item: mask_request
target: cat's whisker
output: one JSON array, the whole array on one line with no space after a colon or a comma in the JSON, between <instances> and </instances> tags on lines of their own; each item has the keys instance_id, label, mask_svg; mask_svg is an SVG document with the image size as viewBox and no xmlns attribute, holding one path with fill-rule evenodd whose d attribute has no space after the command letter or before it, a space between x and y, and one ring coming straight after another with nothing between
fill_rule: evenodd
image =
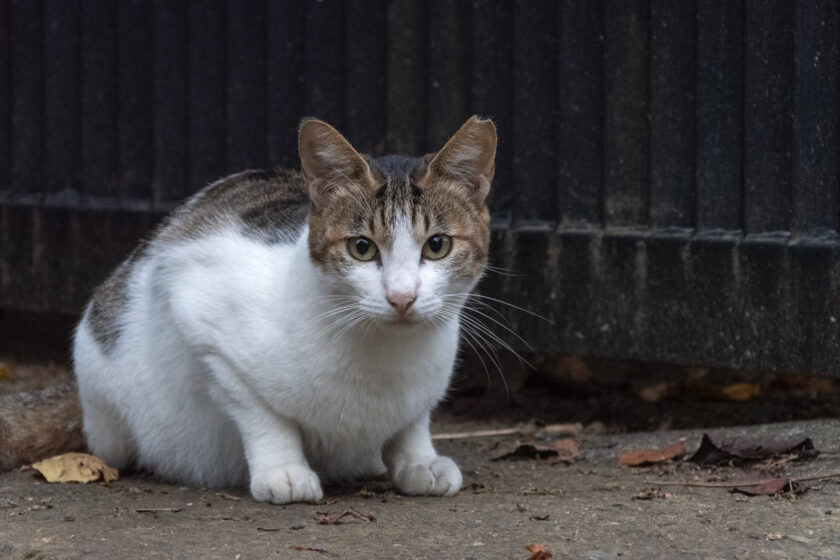
<instances>
[{"instance_id":1,"label":"cat's whisker","mask_svg":"<svg viewBox=\"0 0 840 560\"><path fill-rule=\"evenodd\" d=\"M503 376L502 372L501 363L495 346L485 339L474 327L470 326L471 327L465 327L473 336L480 339L482 343L482 347L485 351L492 362L502 376Z\"/></svg>"},{"instance_id":2,"label":"cat's whisker","mask_svg":"<svg viewBox=\"0 0 840 560\"><path fill-rule=\"evenodd\" d=\"M514 277L520 277L525 275L512 270L486 265L485 270L501 276Z\"/></svg>"},{"instance_id":3,"label":"cat's whisker","mask_svg":"<svg viewBox=\"0 0 840 560\"><path fill-rule=\"evenodd\" d=\"M492 306L479 300L468 300L471 304L475 305L479 305L488 310L491 311L500 318L500 320L507 322L507 319L502 312L498 310Z\"/></svg>"},{"instance_id":4,"label":"cat's whisker","mask_svg":"<svg viewBox=\"0 0 840 560\"><path fill-rule=\"evenodd\" d=\"M505 388L506 396L509 402L510 396L509 387L505 377L497 354L491 353L488 347L492 348L492 344L489 344L479 332L473 327L462 325L463 331L462 331L465 336L465 340L471 339L481 348L498 372ZM484 361L473 345L469 343L478 356L484 366ZM488 382L490 384L489 372L487 370ZM485 371L487 369L485 364Z\"/></svg>"},{"instance_id":5,"label":"cat's whisker","mask_svg":"<svg viewBox=\"0 0 840 560\"><path fill-rule=\"evenodd\" d=\"M319 300L326 300L331 301L335 300L340 301L351 300L355 301L359 297L351 295L331 294L324 294L326 295L313 296Z\"/></svg>"},{"instance_id":6,"label":"cat's whisker","mask_svg":"<svg viewBox=\"0 0 840 560\"><path fill-rule=\"evenodd\" d=\"M477 319L473 317L469 317L467 313L463 313L462 320L469 323L475 328L479 330L497 344L514 355L523 366L528 366L531 370L536 369L535 367L517 352L506 342L488 328Z\"/></svg>"},{"instance_id":7,"label":"cat's whisker","mask_svg":"<svg viewBox=\"0 0 840 560\"><path fill-rule=\"evenodd\" d=\"M509 332L525 345L532 353L534 351L530 344L512 329L490 316L480 310L466 304L463 307L462 320L466 323L470 323L487 335L495 343L513 354L522 365L534 369L534 367L508 344L475 317L468 316L466 312L471 311L493 322ZM494 311L498 314L498 311L485 303L476 300L471 303L480 305ZM453 304L448 303L442 298L443 306L453 306Z\"/></svg>"},{"instance_id":8,"label":"cat's whisker","mask_svg":"<svg viewBox=\"0 0 840 560\"><path fill-rule=\"evenodd\" d=\"M321 320L336 316L337 315L341 316L349 312L357 309L357 305L346 305L335 308L332 308L321 314L315 317L315 320Z\"/></svg>"},{"instance_id":9,"label":"cat's whisker","mask_svg":"<svg viewBox=\"0 0 840 560\"><path fill-rule=\"evenodd\" d=\"M533 347L517 333L512 329L494 318L473 307L465 306L465 308L489 320L498 325L514 336L527 347L530 352L535 353Z\"/></svg>"},{"instance_id":10,"label":"cat's whisker","mask_svg":"<svg viewBox=\"0 0 840 560\"><path fill-rule=\"evenodd\" d=\"M480 294L470 293L460 293L458 294L446 294L442 296L442 298L449 297L469 297L489 300L506 306L517 310L544 321L552 325L556 325L553 321L545 317L516 305L510 303L503 300Z\"/></svg>"},{"instance_id":11,"label":"cat's whisker","mask_svg":"<svg viewBox=\"0 0 840 560\"><path fill-rule=\"evenodd\" d=\"M371 320L368 317L367 321L367 325L362 335L362 338L366 338L370 330L375 323L375 321Z\"/></svg>"},{"instance_id":12,"label":"cat's whisker","mask_svg":"<svg viewBox=\"0 0 840 560\"><path fill-rule=\"evenodd\" d=\"M461 339L468 344L481 363L485 372L488 384L488 386L492 385L492 382L489 370L481 355L472 343L465 332L461 334L465 334Z\"/></svg>"},{"instance_id":13,"label":"cat's whisker","mask_svg":"<svg viewBox=\"0 0 840 560\"><path fill-rule=\"evenodd\" d=\"M481 354L484 353L488 359L498 372L504 384L508 399L510 398L509 389L495 345L482 335L480 331L487 331L486 327L478 323L476 319L465 317L462 312L463 308L460 306L443 302L441 309L441 314L445 320L461 319L460 326L463 340L468 344L479 359L483 366L490 384L490 379L489 370ZM512 351L509 347L508 350Z\"/></svg>"},{"instance_id":14,"label":"cat's whisker","mask_svg":"<svg viewBox=\"0 0 840 560\"><path fill-rule=\"evenodd\" d=\"M351 318L347 318L344 322L344 326L332 337L330 344L338 339L354 327L368 318L367 314L360 310L359 310L350 315Z\"/></svg>"},{"instance_id":15,"label":"cat's whisker","mask_svg":"<svg viewBox=\"0 0 840 560\"><path fill-rule=\"evenodd\" d=\"M326 325L325 332L334 332L362 314L358 309L347 309L344 313L340 314Z\"/></svg>"}]
</instances>

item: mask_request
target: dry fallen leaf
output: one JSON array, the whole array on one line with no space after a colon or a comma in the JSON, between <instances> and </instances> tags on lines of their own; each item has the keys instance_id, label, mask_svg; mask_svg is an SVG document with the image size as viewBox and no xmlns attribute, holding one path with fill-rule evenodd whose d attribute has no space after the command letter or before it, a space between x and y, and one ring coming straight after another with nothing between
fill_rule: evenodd
<instances>
[{"instance_id":1,"label":"dry fallen leaf","mask_svg":"<svg viewBox=\"0 0 840 560\"><path fill-rule=\"evenodd\" d=\"M564 379L569 379L580 384L586 384L593 378L593 371L586 361L577 356L559 356L555 364L554 374L557 378Z\"/></svg>"},{"instance_id":2,"label":"dry fallen leaf","mask_svg":"<svg viewBox=\"0 0 840 560\"><path fill-rule=\"evenodd\" d=\"M540 544L532 544L525 547L526 550L533 554L527 560L546 560L552 558L552 554L547 549L546 545Z\"/></svg>"},{"instance_id":3,"label":"dry fallen leaf","mask_svg":"<svg viewBox=\"0 0 840 560\"><path fill-rule=\"evenodd\" d=\"M810 486L808 481L801 481L791 477L769 477L765 472L745 470L736 473L733 479L733 484L737 484L737 487L731 488L730 492L742 494L749 496L771 496L780 494L795 495L801 494L808 490Z\"/></svg>"},{"instance_id":4,"label":"dry fallen leaf","mask_svg":"<svg viewBox=\"0 0 840 560\"><path fill-rule=\"evenodd\" d=\"M683 442L678 442L660 450L655 449L637 450L620 453L618 457L619 464L630 466L639 466L665 462L683 457L686 453L686 449Z\"/></svg>"},{"instance_id":5,"label":"dry fallen leaf","mask_svg":"<svg viewBox=\"0 0 840 560\"><path fill-rule=\"evenodd\" d=\"M4 362L0 362L0 382L7 381L11 380L11 366Z\"/></svg>"},{"instance_id":6,"label":"dry fallen leaf","mask_svg":"<svg viewBox=\"0 0 840 560\"><path fill-rule=\"evenodd\" d=\"M723 395L730 400L737 401L746 401L761 394L761 385L758 383L736 383L727 386L722 389Z\"/></svg>"},{"instance_id":7,"label":"dry fallen leaf","mask_svg":"<svg viewBox=\"0 0 840 560\"><path fill-rule=\"evenodd\" d=\"M778 393L784 393L788 395L812 395L832 393L836 390L834 381L826 378L800 375L781 375L771 380L768 391Z\"/></svg>"},{"instance_id":8,"label":"dry fallen leaf","mask_svg":"<svg viewBox=\"0 0 840 560\"><path fill-rule=\"evenodd\" d=\"M535 443L537 442L522 442L518 440L508 445L502 446L492 457L492 461L504 460L551 459L551 462L560 462L571 463L579 456L579 452L577 444L572 438L564 438L552 442L551 446Z\"/></svg>"},{"instance_id":9,"label":"dry fallen leaf","mask_svg":"<svg viewBox=\"0 0 840 560\"><path fill-rule=\"evenodd\" d=\"M810 438L783 441L773 440L751 440L735 438L716 442L708 434L704 434L699 448L688 461L702 465L714 465L739 464L776 458L782 456L790 456L797 459L808 459L816 457L819 453L814 447Z\"/></svg>"},{"instance_id":10,"label":"dry fallen leaf","mask_svg":"<svg viewBox=\"0 0 840 560\"><path fill-rule=\"evenodd\" d=\"M732 491L752 496L761 495L774 495L789 492L796 493L796 486L789 478L783 477L763 481L756 484L750 484L747 482L742 486L732 489Z\"/></svg>"},{"instance_id":11,"label":"dry fallen leaf","mask_svg":"<svg viewBox=\"0 0 840 560\"><path fill-rule=\"evenodd\" d=\"M523 443L517 440L511 444L503 446L496 452L492 458L493 461L502 460L545 459L558 456L558 451L551 447L531 442Z\"/></svg>"},{"instance_id":12,"label":"dry fallen leaf","mask_svg":"<svg viewBox=\"0 0 840 560\"><path fill-rule=\"evenodd\" d=\"M62 455L55 456L33 464L32 468L38 471L49 483L60 482L73 482L84 483L102 481L107 485L118 479L118 471L108 466L100 459L94 456L82 453L67 453Z\"/></svg>"},{"instance_id":13,"label":"dry fallen leaf","mask_svg":"<svg viewBox=\"0 0 840 560\"><path fill-rule=\"evenodd\" d=\"M659 402L671 394L675 387L674 383L666 382L662 382L647 386L639 390L638 394L641 399L646 402Z\"/></svg>"},{"instance_id":14,"label":"dry fallen leaf","mask_svg":"<svg viewBox=\"0 0 840 560\"><path fill-rule=\"evenodd\" d=\"M558 453L554 461L572 464L579 456L580 452L576 441L570 437L553 441L553 447Z\"/></svg>"}]
</instances>

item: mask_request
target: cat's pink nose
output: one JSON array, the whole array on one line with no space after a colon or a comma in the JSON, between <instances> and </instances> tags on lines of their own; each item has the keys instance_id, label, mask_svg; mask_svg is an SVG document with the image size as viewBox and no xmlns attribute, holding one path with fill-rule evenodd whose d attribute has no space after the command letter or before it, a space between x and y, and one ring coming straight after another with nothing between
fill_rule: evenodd
<instances>
[{"instance_id":1,"label":"cat's pink nose","mask_svg":"<svg viewBox=\"0 0 840 560\"><path fill-rule=\"evenodd\" d=\"M388 295L386 299L392 307L401 314L404 314L416 300L418 294L406 292L403 293L398 292Z\"/></svg>"}]
</instances>

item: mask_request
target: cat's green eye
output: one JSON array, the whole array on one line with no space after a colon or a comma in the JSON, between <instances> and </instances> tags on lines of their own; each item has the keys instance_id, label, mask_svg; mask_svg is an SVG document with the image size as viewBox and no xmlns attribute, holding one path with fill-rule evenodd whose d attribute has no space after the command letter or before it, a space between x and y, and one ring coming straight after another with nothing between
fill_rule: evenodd
<instances>
[{"instance_id":1,"label":"cat's green eye","mask_svg":"<svg viewBox=\"0 0 840 560\"><path fill-rule=\"evenodd\" d=\"M443 258L449 254L452 246L452 240L449 236L437 234L439 235L434 235L427 240L422 249L422 253L425 258L432 260L438 260Z\"/></svg>"},{"instance_id":2,"label":"cat's green eye","mask_svg":"<svg viewBox=\"0 0 840 560\"><path fill-rule=\"evenodd\" d=\"M371 261L377 254L378 250L374 242L367 238L363 237L355 237L347 239L347 249L351 256L356 259L362 261Z\"/></svg>"}]
</instances>

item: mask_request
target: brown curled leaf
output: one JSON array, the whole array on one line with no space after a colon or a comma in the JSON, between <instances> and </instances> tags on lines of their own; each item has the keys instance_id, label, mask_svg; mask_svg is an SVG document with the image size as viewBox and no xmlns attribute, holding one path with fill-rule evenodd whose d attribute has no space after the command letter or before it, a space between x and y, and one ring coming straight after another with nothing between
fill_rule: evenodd
<instances>
[{"instance_id":1,"label":"brown curled leaf","mask_svg":"<svg viewBox=\"0 0 840 560\"><path fill-rule=\"evenodd\" d=\"M620 453L618 457L619 464L629 466L639 466L666 462L683 457L686 453L686 449L683 442L678 442L662 449L650 449L629 451Z\"/></svg>"},{"instance_id":2,"label":"brown curled leaf","mask_svg":"<svg viewBox=\"0 0 840 560\"><path fill-rule=\"evenodd\" d=\"M552 554L550 552L544 544L532 544L525 547L527 551L533 553L527 560L546 560L552 558Z\"/></svg>"},{"instance_id":3,"label":"brown curled leaf","mask_svg":"<svg viewBox=\"0 0 840 560\"><path fill-rule=\"evenodd\" d=\"M819 453L815 448L810 438L790 440L777 440L763 439L759 440L738 438L716 441L707 434L703 434L701 445L687 461L702 465L716 465L739 464L754 462L786 456L790 456L796 459L808 459L816 457Z\"/></svg>"}]
</instances>

